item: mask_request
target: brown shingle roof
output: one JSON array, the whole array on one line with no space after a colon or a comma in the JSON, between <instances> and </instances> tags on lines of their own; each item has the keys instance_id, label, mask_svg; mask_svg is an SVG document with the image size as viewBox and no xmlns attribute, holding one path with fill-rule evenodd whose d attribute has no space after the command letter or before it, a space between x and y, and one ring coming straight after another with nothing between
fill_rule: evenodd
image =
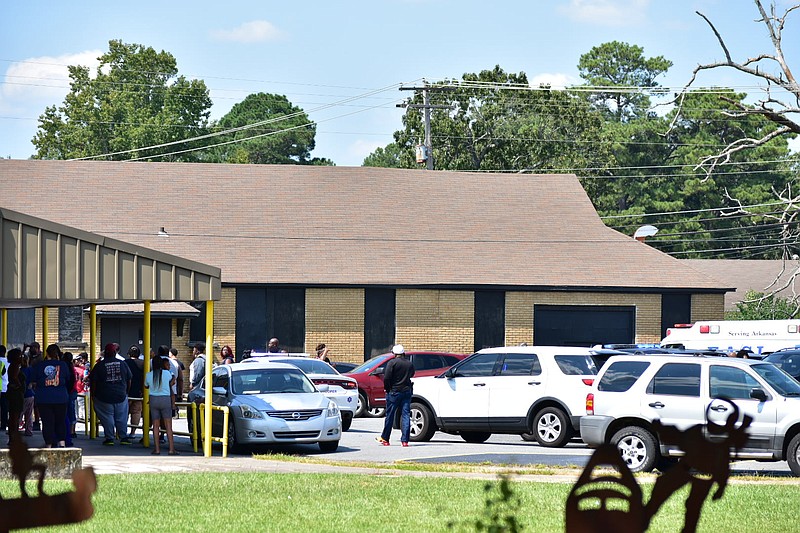
<instances>
[{"instance_id":1,"label":"brown shingle roof","mask_svg":"<svg viewBox=\"0 0 800 533\"><path fill-rule=\"evenodd\" d=\"M374 168L205 164L1 160L0 165L1 205L222 268L222 282L317 285L468 286L484 285L538 287L722 290L724 286L697 270L603 225L575 175L523 175L440 172ZM156 235L163 226L170 237Z\"/></svg>"},{"instance_id":2,"label":"brown shingle roof","mask_svg":"<svg viewBox=\"0 0 800 533\"><path fill-rule=\"evenodd\" d=\"M790 283L792 276L800 266L796 260L791 261L775 260L759 260L685 259L684 262L718 280L723 285L736 288L735 292L728 293L725 297L725 311L735 310L735 304L743 300L748 290L752 290L768 294L777 291L777 296L785 298L793 298L795 291L794 283Z\"/></svg>"}]
</instances>

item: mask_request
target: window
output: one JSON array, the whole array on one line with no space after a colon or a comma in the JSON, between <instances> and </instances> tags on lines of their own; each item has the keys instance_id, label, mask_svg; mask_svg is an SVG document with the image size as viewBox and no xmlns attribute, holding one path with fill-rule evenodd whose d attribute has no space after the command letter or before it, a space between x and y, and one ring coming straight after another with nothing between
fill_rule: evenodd
<instances>
[{"instance_id":1,"label":"window","mask_svg":"<svg viewBox=\"0 0 800 533\"><path fill-rule=\"evenodd\" d=\"M461 377L477 377L492 376L499 356L501 354L475 354L456 367L456 376Z\"/></svg>"},{"instance_id":2,"label":"window","mask_svg":"<svg viewBox=\"0 0 800 533\"><path fill-rule=\"evenodd\" d=\"M229 390L229 385L230 383L228 373L226 372L214 375L213 387L223 387L226 391Z\"/></svg>"},{"instance_id":3,"label":"window","mask_svg":"<svg viewBox=\"0 0 800 533\"><path fill-rule=\"evenodd\" d=\"M761 388L761 385L751 376L741 369L727 366L712 365L710 368L709 381L710 386L709 391L711 397L725 397L731 399L751 399L750 392L753 388Z\"/></svg>"},{"instance_id":4,"label":"window","mask_svg":"<svg viewBox=\"0 0 800 533\"><path fill-rule=\"evenodd\" d=\"M537 375L541 374L541 365L537 355L533 354L506 354L498 375Z\"/></svg>"},{"instance_id":5,"label":"window","mask_svg":"<svg viewBox=\"0 0 800 533\"><path fill-rule=\"evenodd\" d=\"M454 356L447 355L443 355L445 356L442 356L444 360L444 366L451 366L459 362L460 359Z\"/></svg>"},{"instance_id":6,"label":"window","mask_svg":"<svg viewBox=\"0 0 800 533\"><path fill-rule=\"evenodd\" d=\"M597 374L597 369L593 359L589 356L585 355L556 355L554 358L561 371L566 375L593 375Z\"/></svg>"},{"instance_id":7,"label":"window","mask_svg":"<svg viewBox=\"0 0 800 533\"><path fill-rule=\"evenodd\" d=\"M657 394L700 397L700 378L701 368L699 364L683 363L670 363L664 365L656 374L648 386L647 393L652 394Z\"/></svg>"},{"instance_id":8,"label":"window","mask_svg":"<svg viewBox=\"0 0 800 533\"><path fill-rule=\"evenodd\" d=\"M636 361L622 361L613 363L603 375L598 385L598 391L621 392L629 390L643 373L650 365L650 362Z\"/></svg>"},{"instance_id":9,"label":"window","mask_svg":"<svg viewBox=\"0 0 800 533\"><path fill-rule=\"evenodd\" d=\"M82 330L83 306L73 306L71 307L62 307L58 308L58 316L59 342L71 342L80 343L82 340Z\"/></svg>"},{"instance_id":10,"label":"window","mask_svg":"<svg viewBox=\"0 0 800 533\"><path fill-rule=\"evenodd\" d=\"M199 311L199 315L190 319L189 328L189 338L190 342L206 342L206 307L205 302L192 302L191 305Z\"/></svg>"},{"instance_id":11,"label":"window","mask_svg":"<svg viewBox=\"0 0 800 533\"><path fill-rule=\"evenodd\" d=\"M428 354L414 354L412 357L415 370L426 370L442 368L442 364L438 355Z\"/></svg>"}]
</instances>

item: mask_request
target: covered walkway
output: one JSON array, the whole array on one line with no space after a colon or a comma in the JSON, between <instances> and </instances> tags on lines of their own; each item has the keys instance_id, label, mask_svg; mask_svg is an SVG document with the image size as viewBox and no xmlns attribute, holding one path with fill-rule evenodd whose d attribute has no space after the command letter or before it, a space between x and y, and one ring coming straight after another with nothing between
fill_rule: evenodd
<instances>
[{"instance_id":1,"label":"covered walkway","mask_svg":"<svg viewBox=\"0 0 800 533\"><path fill-rule=\"evenodd\" d=\"M54 307L88 306L90 314L90 336L89 349L91 364L96 361L98 348L97 329L97 306L105 304L143 304L143 354L150 354L151 303L156 302L206 302L206 346L213 346L213 305L221 296L221 272L218 268L102 236L0 207L0 342L8 347L9 333L8 309L41 308L41 333L36 335L43 348L59 339L50 332L50 310ZM149 427L148 395L145 391L144 427ZM204 439L204 456L211 456L210 433ZM206 376L210 380L212 362L210 356L206 361ZM206 410L205 428L210 432L210 409ZM145 373L150 370L150 360L145 356ZM93 421L91 436L96 436L96 421ZM149 446L149 437L145 435L144 445Z\"/></svg>"}]
</instances>

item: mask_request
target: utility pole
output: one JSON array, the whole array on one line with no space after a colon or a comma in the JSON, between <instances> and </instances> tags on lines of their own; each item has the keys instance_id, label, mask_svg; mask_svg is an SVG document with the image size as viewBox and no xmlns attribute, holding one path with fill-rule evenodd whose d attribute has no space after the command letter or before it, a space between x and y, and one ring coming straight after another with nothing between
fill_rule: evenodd
<instances>
[{"instance_id":1,"label":"utility pole","mask_svg":"<svg viewBox=\"0 0 800 533\"><path fill-rule=\"evenodd\" d=\"M431 109L451 109L452 106L446 105L431 105L429 95L430 91L441 91L454 90L454 87L438 86L431 86L423 79L423 87L400 87L400 90L412 90L417 91L421 90L423 94L423 104L408 104L410 103L396 104L400 107L424 110L424 118L425 136L424 145L426 154L426 166L427 170L434 170L434 165L431 132Z\"/></svg>"}]
</instances>

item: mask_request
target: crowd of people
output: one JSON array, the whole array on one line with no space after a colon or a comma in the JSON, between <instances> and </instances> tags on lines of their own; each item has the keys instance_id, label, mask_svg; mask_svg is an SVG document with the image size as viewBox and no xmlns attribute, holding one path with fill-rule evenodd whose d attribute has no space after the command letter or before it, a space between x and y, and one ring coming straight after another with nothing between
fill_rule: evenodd
<instances>
[{"instance_id":1,"label":"crowd of people","mask_svg":"<svg viewBox=\"0 0 800 533\"><path fill-rule=\"evenodd\" d=\"M87 353L62 352L58 344L49 344L43 353L39 342L32 342L21 347L8 349L0 344L0 372L2 387L0 398L0 428L10 435L16 431L29 437L40 431L45 448L73 446L78 421L87 418L88 396L103 432L105 446L132 444L143 417L143 399L146 389L149 393L150 427L142 429L148 432L154 429L154 454L161 454L161 444L167 444L169 454L175 454L172 420L177 414L177 403L183 399L185 366L178 358L178 349L162 345L151 351L150 371L145 373L144 355L138 345L131 345L125 356L120 353L120 344L107 343L92 367ZM189 388L197 387L205 375L206 358L204 342L193 345L193 359L189 367ZM219 359L212 364L232 364L236 360L230 345L220 348ZM329 349L324 343L316 347L316 357L330 363ZM276 337L268 343L268 352L283 353Z\"/></svg>"},{"instance_id":2,"label":"crowd of people","mask_svg":"<svg viewBox=\"0 0 800 533\"><path fill-rule=\"evenodd\" d=\"M168 454L176 454L171 419L178 414L176 402L182 400L184 364L178 359L177 349L159 345L156 354L151 350L151 371L144 373L144 357L138 345L131 346L125 355L120 354L120 346L116 343L107 344L91 369L87 353L62 352L58 344L49 344L43 353L37 341L20 348L7 349L0 344L0 372L2 387L0 398L0 429L11 435L17 431L27 437L33 437L35 432L41 432L44 448L72 447L78 420L86 420L88 396L104 435L103 445L132 445L137 428L141 427L144 391L149 389L151 426L146 431L154 428L155 455L160 453L161 443L168 443Z\"/></svg>"},{"instance_id":3,"label":"crowd of people","mask_svg":"<svg viewBox=\"0 0 800 533\"><path fill-rule=\"evenodd\" d=\"M7 350L4 345L0 345L0 373L2 377L2 394L0 398L0 428L10 435L21 432L26 436L33 436L34 431L40 431L46 448L72 446L72 440L76 435L76 424L79 413L85 412L85 402L78 403L79 395L85 391L86 376L85 365L87 357L85 352L75 356L69 352L62 352L58 344L49 344L43 354L39 343L33 342L23 347Z\"/></svg>"}]
</instances>

